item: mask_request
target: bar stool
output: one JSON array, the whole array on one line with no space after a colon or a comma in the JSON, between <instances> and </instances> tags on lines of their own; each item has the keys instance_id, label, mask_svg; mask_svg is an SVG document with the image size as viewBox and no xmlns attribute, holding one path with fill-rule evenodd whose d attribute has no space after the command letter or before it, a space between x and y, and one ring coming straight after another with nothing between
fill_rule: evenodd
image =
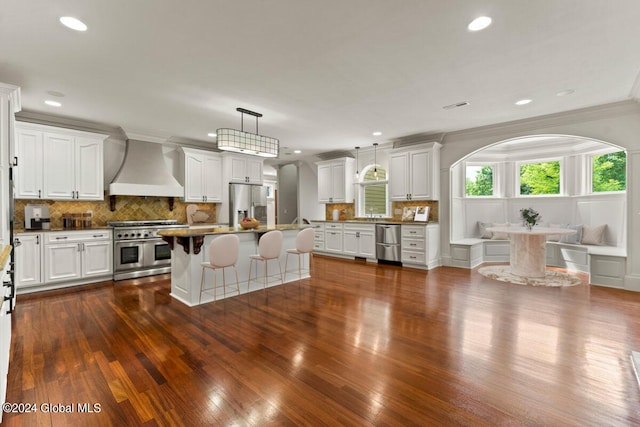
<instances>
[{"instance_id":1,"label":"bar stool","mask_svg":"<svg viewBox=\"0 0 640 427\"><path fill-rule=\"evenodd\" d=\"M296 248L286 250L285 267L285 276L286 278L287 271L288 259L289 255L296 255L298 258L298 268L299 282L302 278L301 271L301 259L304 254L309 254L309 273L311 266L311 259L314 242L315 232L314 228L306 228L299 232L296 237Z\"/></svg>"},{"instance_id":2,"label":"bar stool","mask_svg":"<svg viewBox=\"0 0 640 427\"><path fill-rule=\"evenodd\" d=\"M239 237L235 234L226 234L213 239L208 248L209 258L209 262L201 262L202 271L201 273L200 296L199 301L201 302L202 295L204 291L203 284L204 283L205 269L212 269L214 278L213 285L214 301L216 300L217 278L216 269L222 269L223 283L223 294L226 298L226 282L224 272L224 268L233 266L235 270L237 290L239 296L240 292L238 274L236 266L239 252Z\"/></svg>"},{"instance_id":3,"label":"bar stool","mask_svg":"<svg viewBox=\"0 0 640 427\"><path fill-rule=\"evenodd\" d=\"M253 261L263 261L265 266L264 273L264 289L266 289L268 278L268 261L273 260L277 260L280 273L281 282L284 283L282 276L282 271L279 259L282 246L283 234L280 230L271 230L261 236L259 240L258 249L258 254L254 255L250 255L249 276L247 285L249 290L250 285Z\"/></svg>"}]
</instances>

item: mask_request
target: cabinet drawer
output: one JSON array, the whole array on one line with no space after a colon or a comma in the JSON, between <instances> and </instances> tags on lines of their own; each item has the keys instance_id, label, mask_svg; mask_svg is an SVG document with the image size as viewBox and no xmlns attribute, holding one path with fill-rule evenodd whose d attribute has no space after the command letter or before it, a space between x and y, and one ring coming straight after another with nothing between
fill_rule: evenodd
<instances>
[{"instance_id":1,"label":"cabinet drawer","mask_svg":"<svg viewBox=\"0 0 640 427\"><path fill-rule=\"evenodd\" d=\"M315 251L323 251L325 250L325 246L324 241L315 241L313 247Z\"/></svg>"},{"instance_id":2,"label":"cabinet drawer","mask_svg":"<svg viewBox=\"0 0 640 427\"><path fill-rule=\"evenodd\" d=\"M424 238L426 234L425 231L425 227L423 226L416 226L402 225L402 237L415 238Z\"/></svg>"},{"instance_id":3,"label":"cabinet drawer","mask_svg":"<svg viewBox=\"0 0 640 427\"><path fill-rule=\"evenodd\" d=\"M332 223L326 223L325 226L325 230L334 230L332 231L339 230L343 230L343 226L342 224Z\"/></svg>"},{"instance_id":4,"label":"cabinet drawer","mask_svg":"<svg viewBox=\"0 0 640 427\"><path fill-rule=\"evenodd\" d=\"M419 252L407 251L403 250L402 253L402 263L406 263L425 264L426 260L425 253L423 252Z\"/></svg>"},{"instance_id":5,"label":"cabinet drawer","mask_svg":"<svg viewBox=\"0 0 640 427\"><path fill-rule=\"evenodd\" d=\"M91 231L83 230L84 231L62 232L54 232L44 233L44 244L51 244L71 242L81 242L101 240L112 240L111 230L95 230Z\"/></svg>"},{"instance_id":6,"label":"cabinet drawer","mask_svg":"<svg viewBox=\"0 0 640 427\"><path fill-rule=\"evenodd\" d=\"M311 222L311 226L316 230L316 233L320 232L325 230L325 223L319 222Z\"/></svg>"},{"instance_id":7,"label":"cabinet drawer","mask_svg":"<svg viewBox=\"0 0 640 427\"><path fill-rule=\"evenodd\" d=\"M375 231L375 226L372 224L360 224L348 223L343 226L345 231L350 231L363 232L374 233Z\"/></svg>"},{"instance_id":8,"label":"cabinet drawer","mask_svg":"<svg viewBox=\"0 0 640 427\"><path fill-rule=\"evenodd\" d=\"M407 250L424 252L425 248L425 240L423 239L404 239L403 237L402 242L402 248Z\"/></svg>"},{"instance_id":9,"label":"cabinet drawer","mask_svg":"<svg viewBox=\"0 0 640 427\"><path fill-rule=\"evenodd\" d=\"M325 238L325 232L316 230L314 236L314 241L317 242L324 242Z\"/></svg>"}]
</instances>

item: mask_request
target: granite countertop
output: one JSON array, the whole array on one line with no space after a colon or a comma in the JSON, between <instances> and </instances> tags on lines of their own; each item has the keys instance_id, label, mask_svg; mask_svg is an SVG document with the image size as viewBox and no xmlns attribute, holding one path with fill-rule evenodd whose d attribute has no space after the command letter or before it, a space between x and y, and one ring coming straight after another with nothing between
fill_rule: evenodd
<instances>
[{"instance_id":1,"label":"granite countertop","mask_svg":"<svg viewBox=\"0 0 640 427\"><path fill-rule=\"evenodd\" d=\"M365 219L351 219L349 220L340 220L336 221L332 220L311 220L311 222L339 223L349 223L372 224L396 224L415 225L432 224L435 222L429 221L403 221L388 219L377 219L373 220Z\"/></svg>"},{"instance_id":2,"label":"granite countertop","mask_svg":"<svg viewBox=\"0 0 640 427\"><path fill-rule=\"evenodd\" d=\"M53 227L49 229L34 229L26 230L28 229L14 227L14 233L23 233L58 232L65 231L63 232L78 231L85 231L104 230L108 230L113 229L113 227L105 226L93 226L95 227L79 228L73 228Z\"/></svg>"},{"instance_id":3,"label":"granite countertop","mask_svg":"<svg viewBox=\"0 0 640 427\"><path fill-rule=\"evenodd\" d=\"M12 247L9 245L5 245L7 246L1 247L2 249L0 253L0 269L4 269L5 266L9 258L11 251Z\"/></svg>"},{"instance_id":4,"label":"granite countertop","mask_svg":"<svg viewBox=\"0 0 640 427\"><path fill-rule=\"evenodd\" d=\"M240 227L222 227L200 228L172 229L158 231L158 235L168 237L190 237L214 234L245 233L264 233L271 230L298 230L309 227L308 225L288 224L287 225L265 226L260 226L254 229L244 229Z\"/></svg>"}]
</instances>

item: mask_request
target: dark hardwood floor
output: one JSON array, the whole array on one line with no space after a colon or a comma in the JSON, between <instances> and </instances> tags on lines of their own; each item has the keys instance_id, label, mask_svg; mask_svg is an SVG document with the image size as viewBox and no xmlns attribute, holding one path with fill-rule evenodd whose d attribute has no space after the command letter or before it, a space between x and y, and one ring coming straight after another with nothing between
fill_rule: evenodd
<instances>
[{"instance_id":1,"label":"dark hardwood floor","mask_svg":"<svg viewBox=\"0 0 640 427\"><path fill-rule=\"evenodd\" d=\"M565 288L526 287L490 280L473 270L438 268L429 272L315 256L311 279L191 308L170 298L168 276L96 285L19 297L15 316L7 401L35 404L38 412L4 415L3 426L168 425L314 425L617 426L640 425L640 391L630 363L630 351L640 349L640 293L583 285ZM51 412L57 408L73 412Z\"/></svg>"}]
</instances>

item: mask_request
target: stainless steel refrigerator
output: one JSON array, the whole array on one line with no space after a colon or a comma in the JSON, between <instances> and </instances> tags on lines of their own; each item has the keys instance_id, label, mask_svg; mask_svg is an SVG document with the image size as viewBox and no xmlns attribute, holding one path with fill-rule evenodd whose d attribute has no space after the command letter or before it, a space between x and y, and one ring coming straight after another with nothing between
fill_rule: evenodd
<instances>
[{"instance_id":1,"label":"stainless steel refrigerator","mask_svg":"<svg viewBox=\"0 0 640 427\"><path fill-rule=\"evenodd\" d=\"M238 226L241 220L246 217L256 218L262 226L267 224L267 206L266 187L258 185L242 184L229 184L229 225L233 227Z\"/></svg>"}]
</instances>

